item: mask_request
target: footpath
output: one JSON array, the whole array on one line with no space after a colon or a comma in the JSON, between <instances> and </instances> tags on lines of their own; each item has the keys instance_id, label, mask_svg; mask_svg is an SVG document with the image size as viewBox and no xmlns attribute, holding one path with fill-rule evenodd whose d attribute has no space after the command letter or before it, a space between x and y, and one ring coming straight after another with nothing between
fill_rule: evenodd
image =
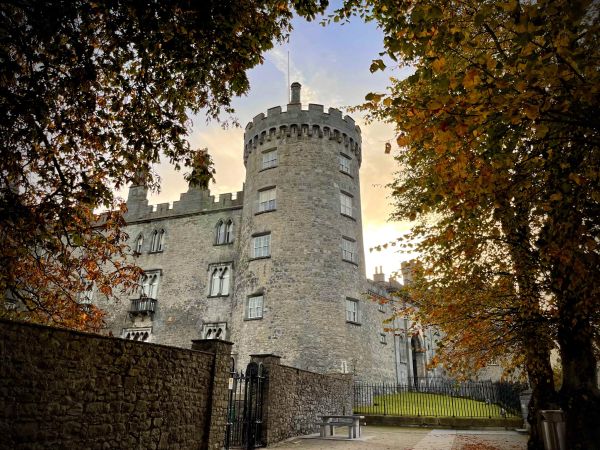
<instances>
[{"instance_id":1,"label":"footpath","mask_svg":"<svg viewBox=\"0 0 600 450\"><path fill-rule=\"evenodd\" d=\"M324 438L320 438L318 434L293 438L278 444L273 447L279 450L302 450L306 449L317 450L339 449L358 450L527 450L527 436L516 432L502 429L472 430L437 429L427 429L415 427L407 427L399 428L393 427L367 426L362 428L362 435L359 439L347 440L342 429L339 436Z\"/></svg>"}]
</instances>

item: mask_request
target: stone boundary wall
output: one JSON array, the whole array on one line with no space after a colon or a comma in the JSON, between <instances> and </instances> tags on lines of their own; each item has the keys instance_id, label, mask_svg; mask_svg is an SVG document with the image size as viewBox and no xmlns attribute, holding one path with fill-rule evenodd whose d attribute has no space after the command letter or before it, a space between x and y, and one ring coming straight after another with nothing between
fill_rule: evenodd
<instances>
[{"instance_id":1,"label":"stone boundary wall","mask_svg":"<svg viewBox=\"0 0 600 450\"><path fill-rule=\"evenodd\" d=\"M265 444L269 445L292 437L314 433L319 430L317 424L320 420L319 416L327 414L334 415L352 415L352 407L353 381L351 374L320 374L286 366L280 365L278 357L252 355L252 361L263 363L268 379L267 387L264 397L263 422L265 426L263 434Z\"/></svg>"},{"instance_id":2,"label":"stone boundary wall","mask_svg":"<svg viewBox=\"0 0 600 450\"><path fill-rule=\"evenodd\" d=\"M50 449L63 448L86 449L219 449L223 447L227 399L227 382L231 344L220 341L195 341L191 350L148 344L36 325L0 320L0 449Z\"/></svg>"}]
</instances>

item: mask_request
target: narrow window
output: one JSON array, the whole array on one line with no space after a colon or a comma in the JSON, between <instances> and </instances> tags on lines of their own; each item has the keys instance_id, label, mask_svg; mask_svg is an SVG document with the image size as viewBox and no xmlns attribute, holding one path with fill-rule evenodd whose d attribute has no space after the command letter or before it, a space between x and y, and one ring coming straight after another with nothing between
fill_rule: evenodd
<instances>
[{"instance_id":1,"label":"narrow window","mask_svg":"<svg viewBox=\"0 0 600 450\"><path fill-rule=\"evenodd\" d=\"M257 319L263 317L263 295L259 296L248 297L247 312L247 319Z\"/></svg>"},{"instance_id":2,"label":"narrow window","mask_svg":"<svg viewBox=\"0 0 600 450\"><path fill-rule=\"evenodd\" d=\"M258 212L262 212L274 210L276 209L276 188L272 188L260 191L259 192L259 199Z\"/></svg>"},{"instance_id":3,"label":"narrow window","mask_svg":"<svg viewBox=\"0 0 600 450\"><path fill-rule=\"evenodd\" d=\"M351 217L353 217L353 197L349 195L342 192L340 192L340 194L341 214Z\"/></svg>"},{"instance_id":4,"label":"narrow window","mask_svg":"<svg viewBox=\"0 0 600 450\"><path fill-rule=\"evenodd\" d=\"M387 344L386 334L384 333L380 333L380 343L383 344Z\"/></svg>"},{"instance_id":5,"label":"narrow window","mask_svg":"<svg viewBox=\"0 0 600 450\"><path fill-rule=\"evenodd\" d=\"M278 162L277 154L277 150L276 149L274 150L268 151L262 154L262 169L267 169L272 167L276 167Z\"/></svg>"},{"instance_id":6,"label":"narrow window","mask_svg":"<svg viewBox=\"0 0 600 450\"><path fill-rule=\"evenodd\" d=\"M346 321L356 323L358 323L358 301L353 299L346 299Z\"/></svg>"},{"instance_id":7,"label":"narrow window","mask_svg":"<svg viewBox=\"0 0 600 450\"><path fill-rule=\"evenodd\" d=\"M143 244L144 239L142 234L141 234L137 237L135 245L135 252L139 254L142 252Z\"/></svg>"},{"instance_id":8,"label":"narrow window","mask_svg":"<svg viewBox=\"0 0 600 450\"><path fill-rule=\"evenodd\" d=\"M165 230L163 229L162 228L158 234L158 238L156 251L158 252L162 252L164 248Z\"/></svg>"},{"instance_id":9,"label":"narrow window","mask_svg":"<svg viewBox=\"0 0 600 450\"><path fill-rule=\"evenodd\" d=\"M347 238L342 238L342 259L354 263L358 263L357 246L355 241Z\"/></svg>"},{"instance_id":10,"label":"narrow window","mask_svg":"<svg viewBox=\"0 0 600 450\"><path fill-rule=\"evenodd\" d=\"M271 238L271 233L263 235L253 237L252 242L252 258L256 258L267 257L271 254L270 250Z\"/></svg>"},{"instance_id":11,"label":"narrow window","mask_svg":"<svg viewBox=\"0 0 600 450\"><path fill-rule=\"evenodd\" d=\"M351 158L347 156L344 154L340 154L339 157L339 170L344 173L349 174L350 174L350 166Z\"/></svg>"},{"instance_id":12,"label":"narrow window","mask_svg":"<svg viewBox=\"0 0 600 450\"><path fill-rule=\"evenodd\" d=\"M221 275L220 290L220 294L225 296L229 294L229 289L230 271L226 266L222 271Z\"/></svg>"},{"instance_id":13,"label":"narrow window","mask_svg":"<svg viewBox=\"0 0 600 450\"><path fill-rule=\"evenodd\" d=\"M150 252L155 252L158 244L158 231L156 230L154 230L152 234L150 249Z\"/></svg>"},{"instance_id":14,"label":"narrow window","mask_svg":"<svg viewBox=\"0 0 600 450\"><path fill-rule=\"evenodd\" d=\"M210 287L210 294L211 296L215 296L219 294L220 286L220 274L218 268L215 268L212 273Z\"/></svg>"},{"instance_id":15,"label":"narrow window","mask_svg":"<svg viewBox=\"0 0 600 450\"><path fill-rule=\"evenodd\" d=\"M225 232L225 237L224 242L227 243L232 243L233 241L233 222L234 221L230 220L226 223Z\"/></svg>"},{"instance_id":16,"label":"narrow window","mask_svg":"<svg viewBox=\"0 0 600 450\"><path fill-rule=\"evenodd\" d=\"M217 223L216 228L216 233L215 244L220 245L218 244L223 244L225 241L226 227L225 223L221 220Z\"/></svg>"}]
</instances>

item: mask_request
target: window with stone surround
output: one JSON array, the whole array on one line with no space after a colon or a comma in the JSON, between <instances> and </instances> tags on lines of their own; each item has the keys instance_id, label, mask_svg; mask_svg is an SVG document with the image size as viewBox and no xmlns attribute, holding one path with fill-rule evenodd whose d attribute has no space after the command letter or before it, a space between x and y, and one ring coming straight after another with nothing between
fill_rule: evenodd
<instances>
[{"instance_id":1,"label":"window with stone surround","mask_svg":"<svg viewBox=\"0 0 600 450\"><path fill-rule=\"evenodd\" d=\"M165 231L166 230L163 229L159 230L154 230L151 241L150 250L151 253L162 252L164 248Z\"/></svg>"},{"instance_id":2,"label":"window with stone surround","mask_svg":"<svg viewBox=\"0 0 600 450\"><path fill-rule=\"evenodd\" d=\"M258 213L264 212L271 211L276 209L276 187L271 187L258 191Z\"/></svg>"},{"instance_id":3,"label":"window with stone surround","mask_svg":"<svg viewBox=\"0 0 600 450\"><path fill-rule=\"evenodd\" d=\"M344 192L340 192L340 196L341 214L347 216L354 218L353 198L351 195Z\"/></svg>"},{"instance_id":4,"label":"window with stone surround","mask_svg":"<svg viewBox=\"0 0 600 450\"><path fill-rule=\"evenodd\" d=\"M274 167L276 167L278 163L278 160L277 149L269 149L262 153L262 170Z\"/></svg>"},{"instance_id":5,"label":"window with stone surround","mask_svg":"<svg viewBox=\"0 0 600 450\"><path fill-rule=\"evenodd\" d=\"M344 173L350 175L351 171L351 158L348 156L340 152L339 157L339 170Z\"/></svg>"},{"instance_id":6,"label":"window with stone surround","mask_svg":"<svg viewBox=\"0 0 600 450\"><path fill-rule=\"evenodd\" d=\"M387 344L387 337L385 333L380 333L380 343L383 344Z\"/></svg>"},{"instance_id":7,"label":"window with stone surround","mask_svg":"<svg viewBox=\"0 0 600 450\"><path fill-rule=\"evenodd\" d=\"M231 267L231 263L224 264L214 264L209 266L209 296L213 297L218 296L228 296L230 289Z\"/></svg>"},{"instance_id":8,"label":"window with stone surround","mask_svg":"<svg viewBox=\"0 0 600 450\"><path fill-rule=\"evenodd\" d=\"M248 297L247 301L246 316L247 319L261 319L263 316L263 309L264 299L263 295L256 295Z\"/></svg>"},{"instance_id":9,"label":"window with stone surround","mask_svg":"<svg viewBox=\"0 0 600 450\"><path fill-rule=\"evenodd\" d=\"M220 322L218 323L207 323L203 325L201 334L204 339L212 339L227 340L227 322Z\"/></svg>"},{"instance_id":10,"label":"window with stone surround","mask_svg":"<svg viewBox=\"0 0 600 450\"><path fill-rule=\"evenodd\" d=\"M346 237L342 237L341 247L342 251L342 259L345 261L351 262L355 264L358 264L357 244L355 240Z\"/></svg>"},{"instance_id":11,"label":"window with stone surround","mask_svg":"<svg viewBox=\"0 0 600 450\"><path fill-rule=\"evenodd\" d=\"M359 324L359 305L358 300L350 298L346 298L346 321L349 322Z\"/></svg>"},{"instance_id":12,"label":"window with stone surround","mask_svg":"<svg viewBox=\"0 0 600 450\"><path fill-rule=\"evenodd\" d=\"M228 219L227 221L219 220L215 228L216 233L215 236L215 245L229 244L233 242L233 219Z\"/></svg>"},{"instance_id":13,"label":"window with stone surround","mask_svg":"<svg viewBox=\"0 0 600 450\"><path fill-rule=\"evenodd\" d=\"M271 253L271 236L270 232L259 235L254 235L252 239L251 258L263 258L270 257Z\"/></svg>"},{"instance_id":14,"label":"window with stone surround","mask_svg":"<svg viewBox=\"0 0 600 450\"><path fill-rule=\"evenodd\" d=\"M148 327L149 328L126 328L122 330L122 337L129 340L139 341L146 342L150 341L152 334L152 329Z\"/></svg>"},{"instance_id":15,"label":"window with stone surround","mask_svg":"<svg viewBox=\"0 0 600 450\"><path fill-rule=\"evenodd\" d=\"M143 274L141 281L141 290L140 297L143 298L157 299L160 277L160 270L156 270L152 271L148 271Z\"/></svg>"},{"instance_id":16,"label":"window with stone surround","mask_svg":"<svg viewBox=\"0 0 600 450\"><path fill-rule=\"evenodd\" d=\"M144 239L143 234L140 233L137 238L135 242L135 251L137 254L141 254L143 247L143 243Z\"/></svg>"}]
</instances>

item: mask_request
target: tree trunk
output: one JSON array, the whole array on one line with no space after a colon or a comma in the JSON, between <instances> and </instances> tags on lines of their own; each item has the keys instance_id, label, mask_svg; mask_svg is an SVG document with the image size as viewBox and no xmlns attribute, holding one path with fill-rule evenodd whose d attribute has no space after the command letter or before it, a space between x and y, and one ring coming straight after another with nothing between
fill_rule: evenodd
<instances>
[{"instance_id":1,"label":"tree trunk","mask_svg":"<svg viewBox=\"0 0 600 450\"><path fill-rule=\"evenodd\" d=\"M563 368L563 382L560 392L561 404L566 416L566 441L569 449L589 449L600 448L600 393L597 383L597 362L594 356L592 327L587 319L581 318L577 320L574 314L569 314L564 310L559 327L558 338Z\"/></svg>"},{"instance_id":2,"label":"tree trunk","mask_svg":"<svg viewBox=\"0 0 600 450\"><path fill-rule=\"evenodd\" d=\"M546 336L539 336L539 332L532 331L529 335L529 339L524 342L526 357L526 365L529 382L532 392L531 398L528 407L528 422L530 426L530 433L528 443L528 450L544 450L543 442L541 432L541 416L539 411L545 409L556 409L558 405L557 402L557 395L555 389L552 368L550 362L550 345Z\"/></svg>"}]
</instances>

